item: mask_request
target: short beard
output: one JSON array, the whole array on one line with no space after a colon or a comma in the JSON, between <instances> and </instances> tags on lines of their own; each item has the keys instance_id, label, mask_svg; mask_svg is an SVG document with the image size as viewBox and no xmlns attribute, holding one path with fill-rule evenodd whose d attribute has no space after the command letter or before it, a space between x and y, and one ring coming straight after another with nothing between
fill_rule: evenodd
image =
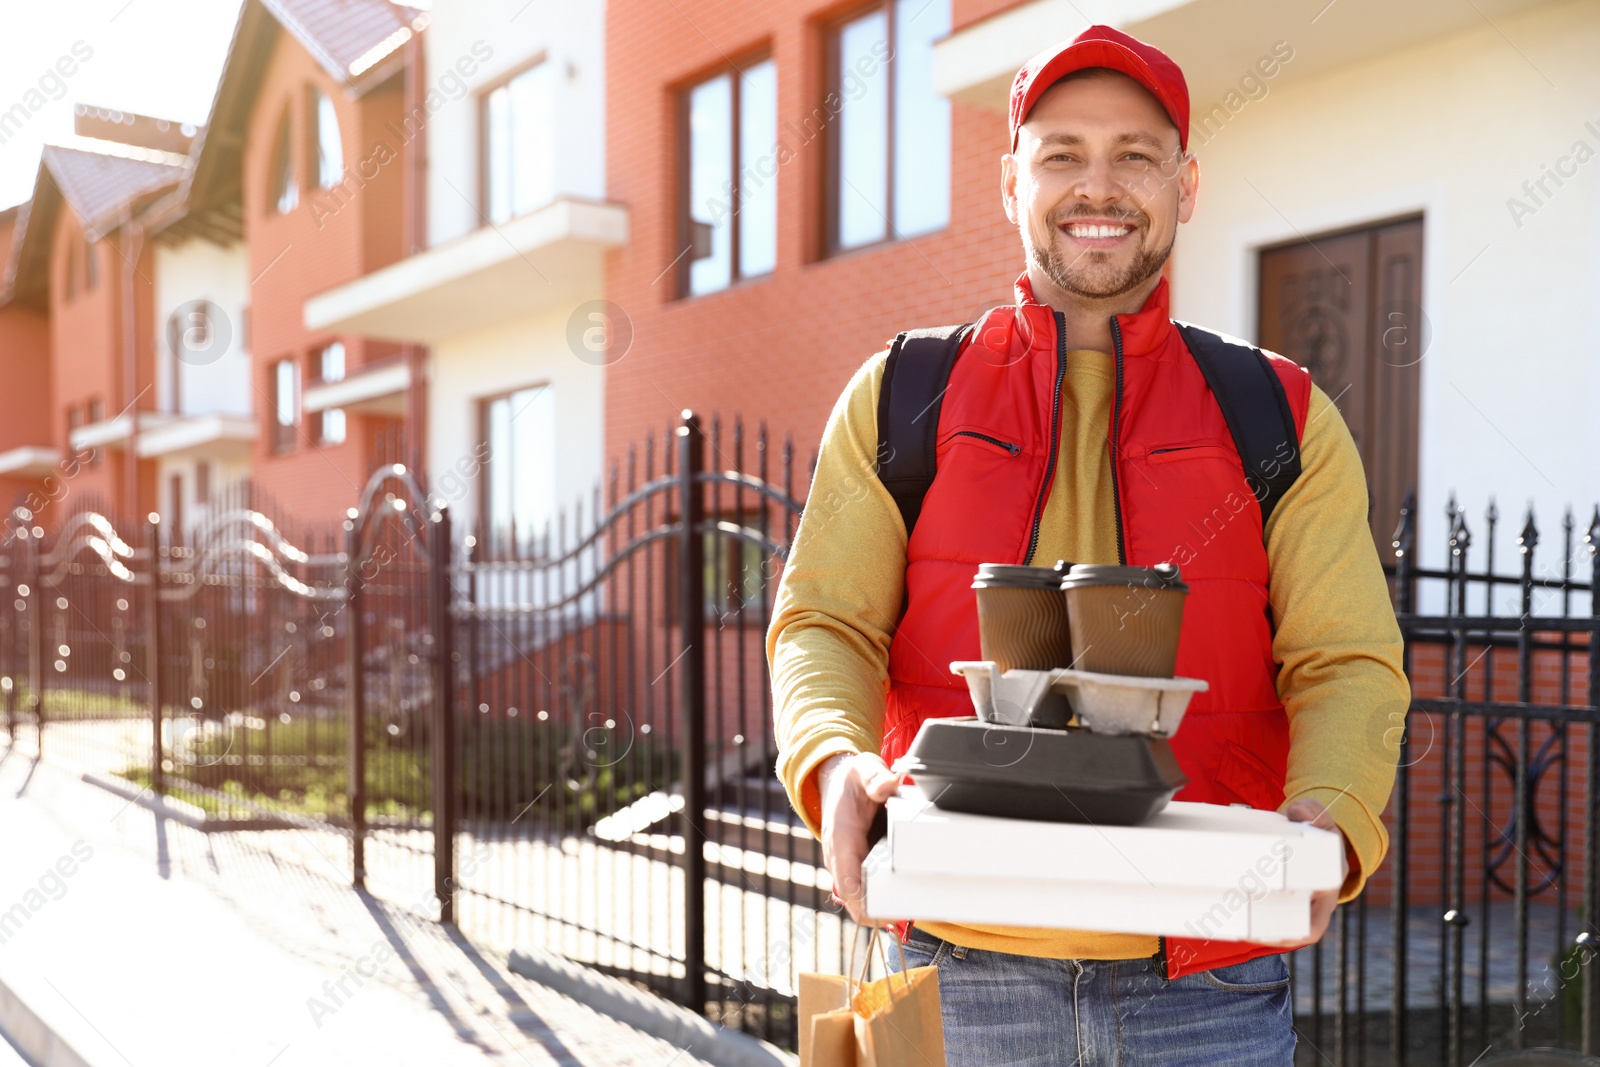
<instances>
[{"instance_id":1,"label":"short beard","mask_svg":"<svg viewBox=\"0 0 1600 1067\"><path fill-rule=\"evenodd\" d=\"M1159 252L1149 250L1142 245L1134 261L1125 269L1112 274L1098 264L1080 265L1080 261L1096 253L1086 252L1070 263L1065 260L1055 236L1058 231L1056 222L1051 221L1048 241L1033 240L1030 252L1034 263L1063 291L1077 296L1094 299L1115 298L1134 290L1160 272L1170 255L1175 242L1175 237Z\"/></svg>"}]
</instances>

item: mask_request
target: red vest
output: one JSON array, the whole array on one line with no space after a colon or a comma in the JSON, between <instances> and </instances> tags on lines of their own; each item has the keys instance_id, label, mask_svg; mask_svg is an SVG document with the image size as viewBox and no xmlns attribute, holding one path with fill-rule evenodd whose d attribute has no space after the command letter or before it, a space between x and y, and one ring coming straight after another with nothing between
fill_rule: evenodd
<instances>
[{"instance_id":1,"label":"red vest","mask_svg":"<svg viewBox=\"0 0 1600 1067\"><path fill-rule=\"evenodd\" d=\"M1118 385L1109 428L1121 562L1143 566L1176 562L1189 588L1175 672L1210 682L1209 692L1196 695L1171 746L1189 782L1176 799L1276 810L1283 801L1289 738L1287 718L1277 695L1262 518L1225 419L1199 368L1168 316L1168 285L1163 278L1139 312L1114 317ZM963 680L949 671L951 661L979 659L977 615L971 583L979 562L1028 563L1055 469L1065 357L1055 311L1035 302L1025 274L1016 284L1017 305L988 312L955 362L939 416L936 472L908 546L904 612L892 640L882 755L890 764L906 751L924 719L973 714ZM1168 977L1224 966L1278 950L1245 943L1172 937L1163 940ZM1298 434L1303 434L1311 386L1308 372L1285 358L1268 354L1287 394ZM972 431L1020 446L1017 454L963 431Z\"/></svg>"}]
</instances>

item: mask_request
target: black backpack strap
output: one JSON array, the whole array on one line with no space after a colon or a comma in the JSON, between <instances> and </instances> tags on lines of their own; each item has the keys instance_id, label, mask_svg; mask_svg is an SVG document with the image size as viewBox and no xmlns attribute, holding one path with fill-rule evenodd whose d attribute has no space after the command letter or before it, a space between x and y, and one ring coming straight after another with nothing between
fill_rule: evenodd
<instances>
[{"instance_id":1,"label":"black backpack strap","mask_svg":"<svg viewBox=\"0 0 1600 1067\"><path fill-rule=\"evenodd\" d=\"M1299 438L1284 386L1262 350L1186 323L1174 322L1218 402L1244 466L1247 482L1259 502L1264 527L1274 508L1301 473Z\"/></svg>"},{"instance_id":2,"label":"black backpack strap","mask_svg":"<svg viewBox=\"0 0 1600 1067\"><path fill-rule=\"evenodd\" d=\"M898 504L909 537L918 517L924 497L936 474L937 428L945 389L954 363L971 325L963 324L905 331L896 337L889 350L882 381L877 415L878 433L877 475Z\"/></svg>"}]
</instances>

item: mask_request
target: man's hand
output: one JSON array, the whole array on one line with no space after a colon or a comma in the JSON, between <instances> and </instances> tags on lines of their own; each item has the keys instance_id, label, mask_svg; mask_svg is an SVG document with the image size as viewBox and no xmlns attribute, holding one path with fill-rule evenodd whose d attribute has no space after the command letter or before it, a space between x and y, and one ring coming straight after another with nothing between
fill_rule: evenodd
<instances>
[{"instance_id":1,"label":"man's hand","mask_svg":"<svg viewBox=\"0 0 1600 1067\"><path fill-rule=\"evenodd\" d=\"M1346 856L1348 844L1323 803L1313 798L1303 798L1290 804L1283 813L1290 821L1310 823L1320 828L1334 832L1340 839L1341 873L1341 884L1350 871ZM1302 947L1319 942L1326 932L1338 900L1339 888L1314 892L1311 897L1311 926L1309 940L1285 943L1291 947Z\"/></svg>"},{"instance_id":2,"label":"man's hand","mask_svg":"<svg viewBox=\"0 0 1600 1067\"><path fill-rule=\"evenodd\" d=\"M867 840L870 826L877 812L897 790L900 780L876 753L860 753L854 755L838 754L825 761L817 772L821 811L821 834L824 862L833 880L834 892L845 904L852 919L863 926L869 923L865 910L865 890L861 867L868 850Z\"/></svg>"}]
</instances>

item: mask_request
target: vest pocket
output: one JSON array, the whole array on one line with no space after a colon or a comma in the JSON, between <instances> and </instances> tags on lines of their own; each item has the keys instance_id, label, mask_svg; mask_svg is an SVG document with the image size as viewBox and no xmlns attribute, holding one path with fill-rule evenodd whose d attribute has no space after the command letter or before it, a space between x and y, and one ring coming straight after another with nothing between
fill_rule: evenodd
<instances>
[{"instance_id":1,"label":"vest pocket","mask_svg":"<svg viewBox=\"0 0 1600 1067\"><path fill-rule=\"evenodd\" d=\"M957 439L987 447L1003 452L1012 457L1019 455L1022 450L1020 446L1015 443L1001 439L997 437L971 430L960 430L946 437L946 443L954 443Z\"/></svg>"},{"instance_id":2,"label":"vest pocket","mask_svg":"<svg viewBox=\"0 0 1600 1067\"><path fill-rule=\"evenodd\" d=\"M1229 740L1215 775L1215 784L1242 802L1263 810L1276 810L1284 799L1284 781L1259 757L1237 742Z\"/></svg>"},{"instance_id":3,"label":"vest pocket","mask_svg":"<svg viewBox=\"0 0 1600 1067\"><path fill-rule=\"evenodd\" d=\"M1203 444L1186 446L1169 446L1152 449L1146 454L1148 462L1156 464L1195 459L1210 458L1227 460L1242 470L1242 463L1236 449L1228 446Z\"/></svg>"}]
</instances>

